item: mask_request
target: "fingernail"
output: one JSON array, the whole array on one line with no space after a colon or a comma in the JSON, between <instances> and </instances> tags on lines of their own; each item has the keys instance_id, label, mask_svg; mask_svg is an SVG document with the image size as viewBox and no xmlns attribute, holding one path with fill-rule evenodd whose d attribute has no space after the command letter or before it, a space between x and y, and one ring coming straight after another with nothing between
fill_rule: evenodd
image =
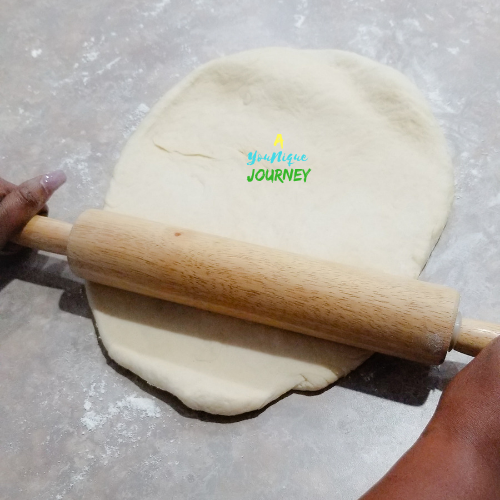
<instances>
[{"instance_id":1,"label":"fingernail","mask_svg":"<svg viewBox=\"0 0 500 500\"><path fill-rule=\"evenodd\" d=\"M66 182L66 177L65 173L61 170L57 170L44 175L41 179L40 182L48 195L50 195L63 184Z\"/></svg>"}]
</instances>

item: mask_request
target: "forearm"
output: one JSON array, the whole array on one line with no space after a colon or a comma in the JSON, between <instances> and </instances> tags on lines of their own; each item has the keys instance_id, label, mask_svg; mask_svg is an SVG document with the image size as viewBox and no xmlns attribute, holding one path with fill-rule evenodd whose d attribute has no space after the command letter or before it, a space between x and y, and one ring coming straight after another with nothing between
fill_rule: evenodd
<instances>
[{"instance_id":1,"label":"forearm","mask_svg":"<svg viewBox=\"0 0 500 500\"><path fill-rule=\"evenodd\" d=\"M426 499L439 500L445 499L462 500L491 500L500 498L500 470L482 455L481 451L467 440L431 422L425 432L406 454L397 462L384 478L359 500L379 500L383 499L420 500Z\"/></svg>"}]
</instances>

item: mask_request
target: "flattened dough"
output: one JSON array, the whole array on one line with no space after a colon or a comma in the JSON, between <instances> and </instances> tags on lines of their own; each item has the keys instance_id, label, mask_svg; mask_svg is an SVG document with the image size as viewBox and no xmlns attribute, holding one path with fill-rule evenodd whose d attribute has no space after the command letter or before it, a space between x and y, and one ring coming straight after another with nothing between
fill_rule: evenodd
<instances>
[{"instance_id":1,"label":"flattened dough","mask_svg":"<svg viewBox=\"0 0 500 500\"><path fill-rule=\"evenodd\" d=\"M452 169L441 131L419 91L399 72L352 53L333 50L320 51L270 48L241 53L207 63L183 80L157 103L124 148L106 198L105 209L290 251L417 278L444 227L453 197ZM313 390L325 387L361 364L371 354L365 351L89 283L88 290L101 338L111 357L155 386L172 392L191 408L229 416L260 408L290 389ZM307 154L306 168L312 168L306 182L246 182L253 167L246 165L248 152L271 153L281 148L272 144L279 132L284 140L284 153Z\"/></svg>"}]
</instances>

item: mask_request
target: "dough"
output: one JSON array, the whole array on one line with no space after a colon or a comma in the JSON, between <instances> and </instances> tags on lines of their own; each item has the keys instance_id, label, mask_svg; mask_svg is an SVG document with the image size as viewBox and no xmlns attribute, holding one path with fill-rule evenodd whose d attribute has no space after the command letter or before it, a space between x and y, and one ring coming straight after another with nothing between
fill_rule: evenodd
<instances>
[{"instance_id":1,"label":"dough","mask_svg":"<svg viewBox=\"0 0 500 500\"><path fill-rule=\"evenodd\" d=\"M343 51L269 48L249 51L212 61L196 70L159 101L128 142L115 169L104 209L313 256L417 278L443 229L453 198L452 168L441 132L420 92L401 73L363 57ZM237 414L260 408L291 389L316 390L325 387L361 364L371 353L326 341L88 283L89 296L104 346L112 358L156 387L170 391L191 408L224 415ZM307 156L307 161L294 167L311 169L306 182L247 182L253 168L282 168L265 161L248 166L248 153L270 154L281 150L280 144L273 145L278 133L283 135L283 152Z\"/></svg>"}]
</instances>

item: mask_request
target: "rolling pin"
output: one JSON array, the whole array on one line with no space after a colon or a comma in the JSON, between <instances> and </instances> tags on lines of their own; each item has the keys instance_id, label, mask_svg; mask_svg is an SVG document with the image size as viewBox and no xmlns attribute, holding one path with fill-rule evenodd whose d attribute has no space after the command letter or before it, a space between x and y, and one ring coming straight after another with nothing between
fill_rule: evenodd
<instances>
[{"instance_id":1,"label":"rolling pin","mask_svg":"<svg viewBox=\"0 0 500 500\"><path fill-rule=\"evenodd\" d=\"M429 364L440 364L451 348L474 356L500 333L500 325L469 319L462 319L458 311L459 293L449 287L377 272L363 271L353 267L141 219L101 210L86 210L73 225L46 217L35 216L12 241L21 245L67 256L70 268L78 276L90 281L134 292L361 348Z\"/></svg>"}]
</instances>

